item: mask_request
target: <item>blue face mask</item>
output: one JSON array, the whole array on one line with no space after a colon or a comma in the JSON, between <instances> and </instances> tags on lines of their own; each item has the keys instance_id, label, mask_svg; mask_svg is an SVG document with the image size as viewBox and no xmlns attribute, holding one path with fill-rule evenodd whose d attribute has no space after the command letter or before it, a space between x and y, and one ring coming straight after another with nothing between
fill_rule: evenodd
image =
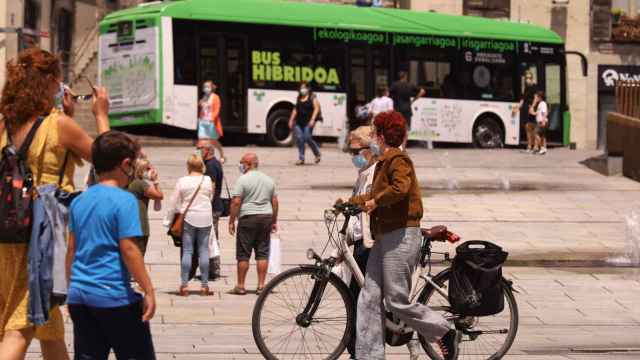
<instances>
[{"instance_id":1,"label":"blue face mask","mask_svg":"<svg viewBox=\"0 0 640 360\"><path fill-rule=\"evenodd\" d=\"M245 165L241 163L238 166L238 168L241 174L244 174L246 171Z\"/></svg>"},{"instance_id":2,"label":"blue face mask","mask_svg":"<svg viewBox=\"0 0 640 360\"><path fill-rule=\"evenodd\" d=\"M359 169L362 169L366 167L367 166L369 162L363 155L359 154L357 155L352 157L352 162L355 167Z\"/></svg>"},{"instance_id":3,"label":"blue face mask","mask_svg":"<svg viewBox=\"0 0 640 360\"><path fill-rule=\"evenodd\" d=\"M377 143L373 142L371 142L369 146L370 150L372 151L374 155L379 156L383 155L382 154L382 151L380 147Z\"/></svg>"},{"instance_id":4,"label":"blue face mask","mask_svg":"<svg viewBox=\"0 0 640 360\"><path fill-rule=\"evenodd\" d=\"M65 90L64 87L64 85L61 81L59 84L59 90L58 92L55 96L55 107L60 110L64 109L63 108L63 102Z\"/></svg>"}]
</instances>

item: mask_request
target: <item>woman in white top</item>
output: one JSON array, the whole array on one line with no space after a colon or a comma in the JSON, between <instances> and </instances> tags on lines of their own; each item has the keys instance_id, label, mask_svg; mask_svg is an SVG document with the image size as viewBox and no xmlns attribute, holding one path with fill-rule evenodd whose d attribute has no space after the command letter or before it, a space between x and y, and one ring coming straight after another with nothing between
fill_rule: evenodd
<instances>
[{"instance_id":1,"label":"woman in white top","mask_svg":"<svg viewBox=\"0 0 640 360\"><path fill-rule=\"evenodd\" d=\"M372 119L380 113L394 110L394 105L393 101L389 96L389 90L386 86L382 86L377 88L376 93L377 97L368 104L370 119Z\"/></svg>"},{"instance_id":2,"label":"woman in white top","mask_svg":"<svg viewBox=\"0 0 640 360\"><path fill-rule=\"evenodd\" d=\"M543 155L547 154L546 139L546 132L549 126L548 112L548 106L545 100L545 95L543 91L537 91L534 96L534 100L529 113L536 116L536 133L534 154Z\"/></svg>"},{"instance_id":3,"label":"woman in white top","mask_svg":"<svg viewBox=\"0 0 640 360\"><path fill-rule=\"evenodd\" d=\"M188 175L178 179L175 190L172 196L170 209L167 219L172 219L175 212L184 213L188 209L185 216L182 240L181 273L181 285L178 293L182 296L188 296L188 278L195 246L198 246L200 274L209 274L209 250L208 243L213 222L212 211L212 202L214 191L214 185L210 177L204 175L205 166L201 157L197 155L191 155L187 162ZM206 296L210 295L208 284L208 276L201 276L202 284L201 295ZM193 200L190 207L189 204Z\"/></svg>"}]
</instances>

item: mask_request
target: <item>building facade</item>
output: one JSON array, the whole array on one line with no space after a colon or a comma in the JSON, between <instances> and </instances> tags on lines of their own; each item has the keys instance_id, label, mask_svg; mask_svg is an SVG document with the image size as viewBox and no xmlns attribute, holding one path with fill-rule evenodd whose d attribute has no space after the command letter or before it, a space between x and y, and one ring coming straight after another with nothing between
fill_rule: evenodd
<instances>
[{"instance_id":1,"label":"building facade","mask_svg":"<svg viewBox=\"0 0 640 360\"><path fill-rule=\"evenodd\" d=\"M578 148L587 149L603 148L606 141L606 113L614 109L613 85L616 79L636 78L640 80L640 0L404 0L401 5L420 11L433 11L451 14L481 16L534 24L552 29L566 40L566 51L579 51L588 58L588 76L583 77L580 57L567 55L568 100L572 116L571 131L571 140Z\"/></svg>"}]
</instances>

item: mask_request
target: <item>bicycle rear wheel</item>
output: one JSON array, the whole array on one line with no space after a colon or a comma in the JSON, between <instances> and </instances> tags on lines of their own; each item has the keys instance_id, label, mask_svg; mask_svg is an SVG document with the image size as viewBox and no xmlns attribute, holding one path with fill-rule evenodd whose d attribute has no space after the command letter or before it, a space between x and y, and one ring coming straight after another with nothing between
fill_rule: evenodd
<instances>
[{"instance_id":1,"label":"bicycle rear wheel","mask_svg":"<svg viewBox=\"0 0 640 360\"><path fill-rule=\"evenodd\" d=\"M323 270L310 266L290 269L277 276L268 283L256 302L253 313L252 328L254 339L262 355L268 360L283 359L322 359L331 360L338 359L345 349L352 335L353 322L355 315L351 295L345 284L332 273L327 282L315 313L308 323L301 321L299 315L303 313L309 303L313 293L317 293L321 280L318 274Z\"/></svg>"},{"instance_id":2,"label":"bicycle rear wheel","mask_svg":"<svg viewBox=\"0 0 640 360\"><path fill-rule=\"evenodd\" d=\"M422 292L418 301L437 311L447 318L454 318L458 330L466 331L459 346L459 360L488 360L501 359L508 352L515 339L518 327L518 309L516 301L510 286L505 282L504 290L505 308L501 313L495 315L478 317L473 316L465 317L460 317L449 312L449 301L428 284ZM425 351L432 360L442 360L443 357L438 346L427 342L420 336L420 341ZM451 273L450 269L446 269L434 277L433 281L447 292Z\"/></svg>"}]
</instances>

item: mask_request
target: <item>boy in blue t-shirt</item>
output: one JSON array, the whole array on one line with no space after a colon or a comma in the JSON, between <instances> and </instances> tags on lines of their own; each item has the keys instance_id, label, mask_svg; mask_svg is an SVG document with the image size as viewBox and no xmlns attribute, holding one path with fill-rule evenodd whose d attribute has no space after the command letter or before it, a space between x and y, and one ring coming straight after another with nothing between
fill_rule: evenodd
<instances>
[{"instance_id":1,"label":"boy in blue t-shirt","mask_svg":"<svg viewBox=\"0 0 640 360\"><path fill-rule=\"evenodd\" d=\"M70 211L70 235L66 263L67 276L69 280L68 306L74 327L74 347L76 359L107 359L112 348L118 359L137 360L155 360L155 355L149 323L155 312L155 296L153 286L145 268L143 258L135 239L142 235L137 199L125 189L134 177L134 162L140 149L138 144L125 134L117 131L109 131L96 138L92 147L92 160L100 181L73 200ZM144 291L144 298L132 290L129 280L131 274Z\"/></svg>"}]
</instances>

